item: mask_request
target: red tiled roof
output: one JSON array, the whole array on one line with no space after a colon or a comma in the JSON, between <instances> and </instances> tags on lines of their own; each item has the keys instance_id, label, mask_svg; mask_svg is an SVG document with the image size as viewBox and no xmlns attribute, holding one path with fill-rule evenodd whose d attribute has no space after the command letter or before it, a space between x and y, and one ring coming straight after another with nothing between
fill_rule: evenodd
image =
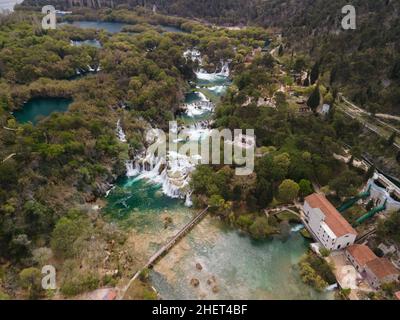
<instances>
[{"instance_id":1,"label":"red tiled roof","mask_svg":"<svg viewBox=\"0 0 400 320\"><path fill-rule=\"evenodd\" d=\"M326 198L324 195L315 193L306 197L305 200L312 208L318 208L324 213L325 217L325 222L336 236L339 237L348 234L352 234L357 235L357 233L346 220Z\"/></svg>"},{"instance_id":2,"label":"red tiled roof","mask_svg":"<svg viewBox=\"0 0 400 320\"><path fill-rule=\"evenodd\" d=\"M399 270L397 270L394 266L388 259L384 258L376 258L376 259L369 261L366 265L375 275L378 279L382 279L386 277L386 276L395 275L400 275Z\"/></svg>"},{"instance_id":3,"label":"red tiled roof","mask_svg":"<svg viewBox=\"0 0 400 320\"><path fill-rule=\"evenodd\" d=\"M361 245L355 244L351 246L350 246L346 249L348 252L355 260L359 265L363 267L366 263L377 258L377 257L371 249L367 246L365 245Z\"/></svg>"}]
</instances>

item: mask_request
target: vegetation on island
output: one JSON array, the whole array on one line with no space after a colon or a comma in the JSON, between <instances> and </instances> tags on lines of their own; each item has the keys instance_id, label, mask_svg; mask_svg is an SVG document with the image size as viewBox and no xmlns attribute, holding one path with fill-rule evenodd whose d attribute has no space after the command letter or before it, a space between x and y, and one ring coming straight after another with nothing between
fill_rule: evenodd
<instances>
[{"instance_id":1,"label":"vegetation on island","mask_svg":"<svg viewBox=\"0 0 400 320\"><path fill-rule=\"evenodd\" d=\"M101 286L115 286L124 276L132 274L142 262L120 227L107 221L97 212L98 201L118 177L125 174L125 160L145 147L144 131L150 127L168 128L168 120L173 120L194 75L195 64L183 57L183 51L196 46L201 50L206 68L213 71L220 66L220 58L232 58L232 69L238 68L252 49L262 45L267 34L263 28L253 28L246 30L220 30L179 18L145 15L141 11L111 10L106 9L94 12L84 11L70 17L74 19L86 19L140 23L140 32L110 34L103 30L83 30L68 24L51 31L40 28L40 14L29 11L19 11L0 18L0 173L0 266L11 264L11 268L3 269L0 280L1 297L43 298L52 294L36 287L37 270L49 263L55 266L60 293L65 296L74 296ZM19 124L11 113L23 107L24 102L37 97L63 97L73 99L66 113L55 113L35 124ZM176 25L188 32L170 33L151 26L157 24ZM70 41L98 39L102 48L73 45ZM116 133L116 124L119 119L127 138L127 143L119 142ZM137 293L154 297L144 278L145 289ZM100 67L98 72L90 71Z\"/></svg>"},{"instance_id":2,"label":"vegetation on island","mask_svg":"<svg viewBox=\"0 0 400 320\"><path fill-rule=\"evenodd\" d=\"M262 53L255 56L251 63L240 67L240 72L234 77L233 84L216 109L214 128L229 128L254 129L257 143L257 148L254 172L249 177L241 177L232 173L235 165L229 166L217 165L211 166L199 166L193 175L191 185L194 191L195 204L200 205L209 204L216 213L235 225L240 221L240 227L249 231L243 224L249 226L261 217L264 221L266 236L275 233L276 222L270 217L265 217L263 210L271 206L290 204L294 201L305 197L314 191L313 183L323 186L339 200L356 194L366 176L358 170L335 159L333 153L341 154L342 143L349 135L354 136L359 127L343 119L343 115L332 110L328 118L321 117L316 113L301 114L289 94L278 90L288 76L282 75L281 68L269 53ZM260 106L257 102L260 98L273 99L276 107ZM327 97L330 89L319 85L319 90ZM293 86L294 90L308 90L306 86Z\"/></svg>"},{"instance_id":3,"label":"vegetation on island","mask_svg":"<svg viewBox=\"0 0 400 320\"><path fill-rule=\"evenodd\" d=\"M336 278L332 271L332 266L326 262L326 260L320 257L313 252L309 252L302 258L298 265L299 265L301 278L303 282L313 287L319 291L323 291L327 287L335 283L336 282Z\"/></svg>"},{"instance_id":4,"label":"vegetation on island","mask_svg":"<svg viewBox=\"0 0 400 320\"><path fill-rule=\"evenodd\" d=\"M364 173L353 165L353 158L366 155L393 174L400 174L400 154L394 146L398 138L396 134L379 137L371 134L358 120L349 118L342 112L344 96L369 112L368 121L376 121L376 113L398 113L397 107L400 100L400 64L398 3L391 1L355 0L359 10L357 31L341 32L339 24L344 0L334 2L303 0L296 3L278 0L263 1L259 0L211 1L178 0L173 3L153 0L159 11L179 16L165 16L143 8L127 9L140 5L141 1L114 0L115 9L103 7L99 10L77 9L61 21L90 20L127 23L121 33L111 34L103 30L85 30L67 24L55 30L43 30L40 26L41 16L38 9L44 1L26 0L20 10L0 19L0 299L23 297L33 299L49 297L56 293L44 291L39 284L41 266L50 263L57 267L61 295L70 297L104 286L114 286L141 264L142 257L137 257L123 230L97 213L98 201L117 178L125 173L125 161L145 147L144 131L150 127L167 128L170 120L174 119L198 65L182 56L187 48L198 48L202 54L204 68L208 71L217 71L222 60L230 59L234 82L217 107L213 120L213 128L254 129L258 141L254 173L246 177L234 175L235 165L198 166L191 179L194 206L210 206L210 211L258 240L279 233L281 223L298 221L293 213L268 214L266 209L280 205L284 207L304 198L320 187L336 203L355 195L372 172ZM67 113L53 114L36 124L19 124L12 114L31 98L61 97L73 100ZM302 280L320 291L335 281L332 271L324 259L310 253L298 263ZM398 243L398 214L378 223L377 236ZM149 286L146 271L130 295L135 298L156 299L157 295ZM220 24L249 24L247 28L224 28L179 17L194 17ZM342 154L343 146L349 147L353 157L348 165L334 158L334 154ZM397 287L389 285L370 298L392 298ZM115 130L118 119L127 135L127 144L117 140ZM102 47L75 46L70 41L99 40ZM177 27L184 32L175 33L165 32L160 25ZM284 37L277 37L262 27L266 22ZM319 114L324 103L331 107L326 115ZM340 296L346 300L349 293L341 290ZM375 25L383 26L378 33ZM351 211L349 221L355 218Z\"/></svg>"},{"instance_id":5,"label":"vegetation on island","mask_svg":"<svg viewBox=\"0 0 400 320\"><path fill-rule=\"evenodd\" d=\"M377 234L379 239L389 241L397 245L400 245L400 217L399 212L394 212L389 215L388 219L386 219L380 220L377 227Z\"/></svg>"}]
</instances>

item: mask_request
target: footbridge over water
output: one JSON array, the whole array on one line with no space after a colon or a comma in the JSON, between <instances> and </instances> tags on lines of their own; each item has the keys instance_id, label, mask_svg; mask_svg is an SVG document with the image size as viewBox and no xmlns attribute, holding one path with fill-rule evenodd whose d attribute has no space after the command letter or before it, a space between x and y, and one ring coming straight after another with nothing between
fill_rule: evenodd
<instances>
[{"instance_id":1,"label":"footbridge over water","mask_svg":"<svg viewBox=\"0 0 400 320\"><path fill-rule=\"evenodd\" d=\"M164 245L155 253L151 256L145 265L139 270L135 274L124 288L119 295L121 300L123 298L126 292L131 285L144 270L152 267L159 259L170 251L186 234L190 232L190 230L202 220L208 212L209 206L207 207L195 215L181 230Z\"/></svg>"}]
</instances>

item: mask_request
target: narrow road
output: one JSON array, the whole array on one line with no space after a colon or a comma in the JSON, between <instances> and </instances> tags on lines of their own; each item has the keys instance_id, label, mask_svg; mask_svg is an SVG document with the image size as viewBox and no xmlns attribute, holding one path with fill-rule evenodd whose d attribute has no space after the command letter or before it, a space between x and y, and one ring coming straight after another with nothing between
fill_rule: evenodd
<instances>
[{"instance_id":1,"label":"narrow road","mask_svg":"<svg viewBox=\"0 0 400 320\"><path fill-rule=\"evenodd\" d=\"M10 159L16 155L16 153L13 153L11 154L2 160L2 164L3 163Z\"/></svg>"}]
</instances>

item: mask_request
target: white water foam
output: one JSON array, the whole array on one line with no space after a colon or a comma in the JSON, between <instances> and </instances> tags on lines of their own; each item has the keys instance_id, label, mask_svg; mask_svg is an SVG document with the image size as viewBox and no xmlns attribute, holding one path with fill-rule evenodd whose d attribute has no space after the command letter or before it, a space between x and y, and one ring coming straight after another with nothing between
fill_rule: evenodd
<instances>
[{"instance_id":1,"label":"white water foam","mask_svg":"<svg viewBox=\"0 0 400 320\"><path fill-rule=\"evenodd\" d=\"M146 152L137 156L134 160L130 160L126 162L126 176L133 178L129 182L130 184L140 180L145 179L152 183L160 184L164 194L172 198L178 198L185 199L185 206L192 206L191 195L191 191L189 185L191 174L201 159L199 154L188 155L179 153L174 151L169 151L165 157L158 157L151 153ZM179 134L175 142L184 141L199 141L210 135L209 121L199 121L187 127L179 127L170 128L171 132ZM200 99L196 104L187 104L187 115L192 116L199 115L205 112L210 112L214 110L214 105L202 92L197 92ZM203 79L211 81L220 80L229 76L229 62L222 62L222 67L220 72L210 73L201 70L195 74L199 80ZM201 56L199 51L189 50L185 52L185 58L198 59L201 64ZM158 138L157 131L155 128L153 134L148 136L149 144L153 140ZM117 123L117 129L121 125ZM124 136L117 134L121 138Z\"/></svg>"},{"instance_id":2,"label":"white water foam","mask_svg":"<svg viewBox=\"0 0 400 320\"><path fill-rule=\"evenodd\" d=\"M124 143L126 143L127 142L126 135L122 128L120 119L118 119L116 126L116 130L117 136L119 140L120 141Z\"/></svg>"},{"instance_id":3,"label":"white water foam","mask_svg":"<svg viewBox=\"0 0 400 320\"><path fill-rule=\"evenodd\" d=\"M199 80L203 80L211 82L220 80L222 76L222 78L226 78L230 76L229 62L225 61L221 61L221 66L222 64L221 71L219 72L209 73L203 69L201 69L197 72L195 72L196 76Z\"/></svg>"},{"instance_id":4,"label":"white water foam","mask_svg":"<svg viewBox=\"0 0 400 320\"><path fill-rule=\"evenodd\" d=\"M216 86L208 87L207 89L213 92L214 94L221 95L226 91L227 87L226 85L219 85L221 86Z\"/></svg>"},{"instance_id":5,"label":"white water foam","mask_svg":"<svg viewBox=\"0 0 400 320\"><path fill-rule=\"evenodd\" d=\"M295 226L291 228L291 232L297 232L303 229L304 227L304 225L302 224L299 224L295 225Z\"/></svg>"}]
</instances>

